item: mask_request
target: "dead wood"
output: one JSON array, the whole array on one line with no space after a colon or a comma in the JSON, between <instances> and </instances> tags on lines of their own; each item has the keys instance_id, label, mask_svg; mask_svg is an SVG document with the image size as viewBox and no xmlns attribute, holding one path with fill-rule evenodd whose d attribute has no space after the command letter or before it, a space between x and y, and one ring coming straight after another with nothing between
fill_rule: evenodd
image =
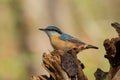
<instances>
[{"instance_id":1,"label":"dead wood","mask_svg":"<svg viewBox=\"0 0 120 80\"><path fill-rule=\"evenodd\" d=\"M33 80L87 80L87 78L84 74L82 70L82 69L84 66L81 62L81 61L77 59L76 51L75 51L71 49L72 50L64 50L66 51L56 50L54 51L49 53L49 54L44 53L43 56L43 67L46 69L50 76L44 75L39 76L37 77L33 76L32 79Z\"/></svg>"},{"instance_id":2,"label":"dead wood","mask_svg":"<svg viewBox=\"0 0 120 80\"><path fill-rule=\"evenodd\" d=\"M120 74L120 71L119 73L120 68L120 24L116 22L114 23L110 24L113 26L111 27L114 27L117 32L119 36L119 37L113 38L111 40L107 39L104 41L104 46L106 51L106 55L104 56L107 60L108 58L108 60L110 64L110 68L108 74L107 73L105 77L107 78L100 77L102 78L98 79L98 77L96 76L97 75L102 76L105 72L104 71L101 75L100 72L95 71L98 72L94 74L97 74L95 75L96 78L96 80L116 80L120 80L120 76L119 78Z\"/></svg>"}]
</instances>

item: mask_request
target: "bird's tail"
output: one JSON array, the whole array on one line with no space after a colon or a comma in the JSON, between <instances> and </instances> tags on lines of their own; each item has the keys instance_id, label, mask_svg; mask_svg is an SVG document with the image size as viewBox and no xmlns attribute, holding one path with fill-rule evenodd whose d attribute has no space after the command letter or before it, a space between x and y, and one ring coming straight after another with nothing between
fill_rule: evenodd
<instances>
[{"instance_id":1,"label":"bird's tail","mask_svg":"<svg viewBox=\"0 0 120 80\"><path fill-rule=\"evenodd\" d=\"M84 49L90 49L88 48L98 49L98 47L92 45L86 44L84 45Z\"/></svg>"}]
</instances>

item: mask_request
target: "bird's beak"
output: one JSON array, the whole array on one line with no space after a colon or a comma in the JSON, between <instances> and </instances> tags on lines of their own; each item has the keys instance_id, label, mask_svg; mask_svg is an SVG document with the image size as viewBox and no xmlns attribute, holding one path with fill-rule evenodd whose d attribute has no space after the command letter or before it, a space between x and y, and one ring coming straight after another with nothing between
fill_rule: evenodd
<instances>
[{"instance_id":1,"label":"bird's beak","mask_svg":"<svg viewBox=\"0 0 120 80\"><path fill-rule=\"evenodd\" d=\"M42 29L40 28L37 30L46 31L46 29Z\"/></svg>"}]
</instances>

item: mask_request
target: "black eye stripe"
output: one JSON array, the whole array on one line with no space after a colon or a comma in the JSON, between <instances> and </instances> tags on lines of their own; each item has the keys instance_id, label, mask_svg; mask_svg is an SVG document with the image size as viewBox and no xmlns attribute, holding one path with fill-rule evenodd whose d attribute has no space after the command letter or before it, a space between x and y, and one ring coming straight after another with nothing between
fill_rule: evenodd
<instances>
[{"instance_id":1,"label":"black eye stripe","mask_svg":"<svg viewBox=\"0 0 120 80\"><path fill-rule=\"evenodd\" d=\"M54 29L47 29L45 30L51 31L55 31L61 34L62 34L62 32Z\"/></svg>"},{"instance_id":2,"label":"black eye stripe","mask_svg":"<svg viewBox=\"0 0 120 80\"><path fill-rule=\"evenodd\" d=\"M45 30L52 31L57 31L54 29L47 29Z\"/></svg>"}]
</instances>

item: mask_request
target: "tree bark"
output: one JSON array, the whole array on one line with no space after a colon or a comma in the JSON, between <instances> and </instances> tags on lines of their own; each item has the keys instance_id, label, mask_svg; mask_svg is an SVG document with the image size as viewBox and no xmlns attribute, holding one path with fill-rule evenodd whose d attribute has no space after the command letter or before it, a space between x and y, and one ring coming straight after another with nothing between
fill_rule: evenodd
<instances>
[{"instance_id":1,"label":"tree bark","mask_svg":"<svg viewBox=\"0 0 120 80\"><path fill-rule=\"evenodd\" d=\"M87 80L87 78L82 70L81 63L77 58L75 51L71 49L71 50L62 51L60 50L56 50L52 52L51 52L48 54L44 53L43 56L43 65L44 67L48 72L50 76L49 77L46 75L42 75L38 77L33 76L32 79L33 80L77 80L75 79L80 80Z\"/></svg>"}]
</instances>

